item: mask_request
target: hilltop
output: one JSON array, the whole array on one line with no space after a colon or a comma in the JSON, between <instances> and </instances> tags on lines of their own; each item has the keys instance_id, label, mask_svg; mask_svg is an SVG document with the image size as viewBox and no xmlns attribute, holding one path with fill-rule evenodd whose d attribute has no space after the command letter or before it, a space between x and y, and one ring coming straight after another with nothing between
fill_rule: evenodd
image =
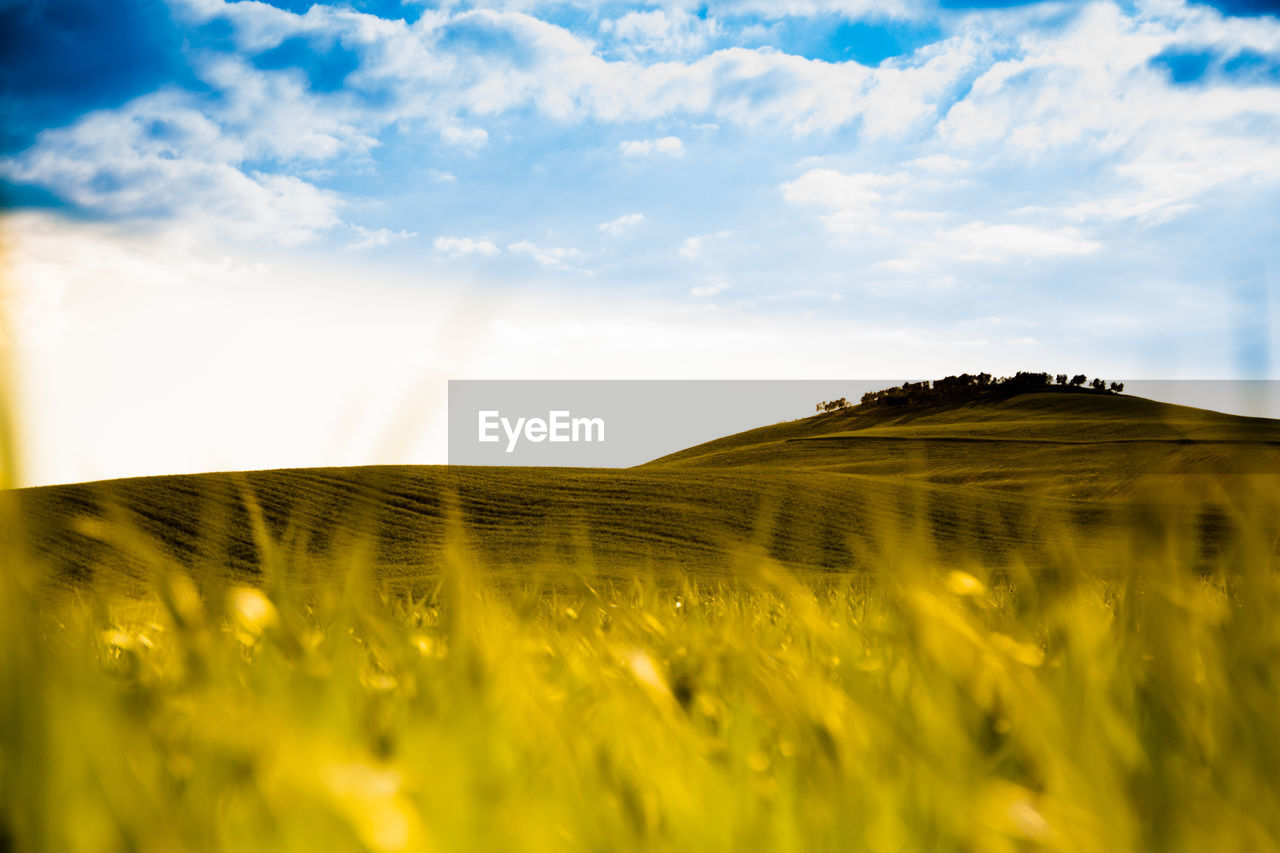
<instances>
[{"instance_id":1,"label":"hilltop","mask_svg":"<svg viewBox=\"0 0 1280 853\"><path fill-rule=\"evenodd\" d=\"M1027 393L1046 392L1081 394L1121 394L1124 390L1124 383L1094 378L1091 382L1085 374L1059 374L1055 377L1048 373L1020 371L1011 376L995 377L988 373L950 375L938 380L910 382L897 386L864 393L859 400L864 408L916 409L937 404L1000 400ZM851 406L846 398L819 403L816 408L821 412L837 411Z\"/></svg>"},{"instance_id":2,"label":"hilltop","mask_svg":"<svg viewBox=\"0 0 1280 853\"><path fill-rule=\"evenodd\" d=\"M1106 497L1126 494L1147 476L1264 473L1280 470L1280 421L1243 417L1110 393L1071 393L1053 389L1011 396L897 408L863 404L728 436L662 457L646 465L664 468L776 468L891 477L915 477L937 482L1019 489L1070 497Z\"/></svg>"}]
</instances>

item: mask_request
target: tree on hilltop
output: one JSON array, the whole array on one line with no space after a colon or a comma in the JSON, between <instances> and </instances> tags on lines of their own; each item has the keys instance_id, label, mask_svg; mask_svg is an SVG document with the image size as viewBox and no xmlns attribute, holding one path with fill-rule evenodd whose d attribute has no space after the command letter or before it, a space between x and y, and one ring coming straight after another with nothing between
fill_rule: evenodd
<instances>
[{"instance_id":1,"label":"tree on hilltop","mask_svg":"<svg viewBox=\"0 0 1280 853\"><path fill-rule=\"evenodd\" d=\"M1012 376L994 378L988 373L954 375L931 381L906 382L899 386L864 393L860 399L861 405L869 407L898 407L968 401L989 398L1004 398L1053 387L1054 381L1063 390L1083 390L1089 378L1083 374L1074 375L1068 380L1067 374L1052 375L1046 372L1019 371ZM1095 391L1117 393L1123 392L1123 383L1111 382L1109 390L1106 381L1096 377L1089 385ZM816 405L819 412L831 412L851 405L844 397L834 401L825 401Z\"/></svg>"}]
</instances>

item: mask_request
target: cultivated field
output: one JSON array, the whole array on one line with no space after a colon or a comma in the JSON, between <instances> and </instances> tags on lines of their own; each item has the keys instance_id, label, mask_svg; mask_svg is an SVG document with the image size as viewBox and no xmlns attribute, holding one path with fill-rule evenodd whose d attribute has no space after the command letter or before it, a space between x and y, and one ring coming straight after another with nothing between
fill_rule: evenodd
<instances>
[{"instance_id":1,"label":"cultivated field","mask_svg":"<svg viewBox=\"0 0 1280 853\"><path fill-rule=\"evenodd\" d=\"M725 438L631 470L383 468L257 472L129 480L5 493L0 595L0 849L131 850L275 849L1088 850L1263 850L1280 848L1280 624L1279 620L1280 425L1108 395L1042 394L893 413L846 410Z\"/></svg>"}]
</instances>

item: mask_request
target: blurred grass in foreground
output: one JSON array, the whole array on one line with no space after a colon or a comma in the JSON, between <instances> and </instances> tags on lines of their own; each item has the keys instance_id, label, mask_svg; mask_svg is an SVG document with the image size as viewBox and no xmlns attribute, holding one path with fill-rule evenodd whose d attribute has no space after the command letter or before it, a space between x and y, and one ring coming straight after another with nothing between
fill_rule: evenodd
<instances>
[{"instance_id":1,"label":"blurred grass in foreground","mask_svg":"<svg viewBox=\"0 0 1280 853\"><path fill-rule=\"evenodd\" d=\"M261 522L262 585L249 588L190 574L123 527L97 519L86 532L131 551L150 566L150 592L141 598L88 587L42 594L15 541L5 543L0 584L0 849L39 850L817 850L1267 850L1280 840L1280 591L1276 554L1277 496L1273 485L1237 490L1236 536L1206 568L1195 539L1153 505L1133 533L1122 571L1095 572L1073 555L1068 539L1049 563L990 577L972 563L941 569L908 534L885 551L876 574L797 576L749 549L741 554L737 581L683 576L621 582L570 572L554 584L494 585L457 531L447 540L434 587L420 596L370 582L359 548L352 548L346 576L318 586L294 583L289 552L271 544Z\"/></svg>"}]
</instances>

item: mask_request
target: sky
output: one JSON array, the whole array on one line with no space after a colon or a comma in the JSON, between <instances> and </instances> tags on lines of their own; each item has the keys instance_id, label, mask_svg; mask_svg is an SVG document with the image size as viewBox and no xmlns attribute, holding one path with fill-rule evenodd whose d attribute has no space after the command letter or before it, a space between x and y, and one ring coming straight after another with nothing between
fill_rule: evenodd
<instances>
[{"instance_id":1,"label":"sky","mask_svg":"<svg viewBox=\"0 0 1280 853\"><path fill-rule=\"evenodd\" d=\"M445 383L460 378L870 378L1038 370L1143 379L1269 379L1280 372L1280 2L1022 2L990 0L776 0L439 3L375 0L312 4L307 0L0 0L0 230L26 484L188 471L445 460Z\"/></svg>"}]
</instances>

